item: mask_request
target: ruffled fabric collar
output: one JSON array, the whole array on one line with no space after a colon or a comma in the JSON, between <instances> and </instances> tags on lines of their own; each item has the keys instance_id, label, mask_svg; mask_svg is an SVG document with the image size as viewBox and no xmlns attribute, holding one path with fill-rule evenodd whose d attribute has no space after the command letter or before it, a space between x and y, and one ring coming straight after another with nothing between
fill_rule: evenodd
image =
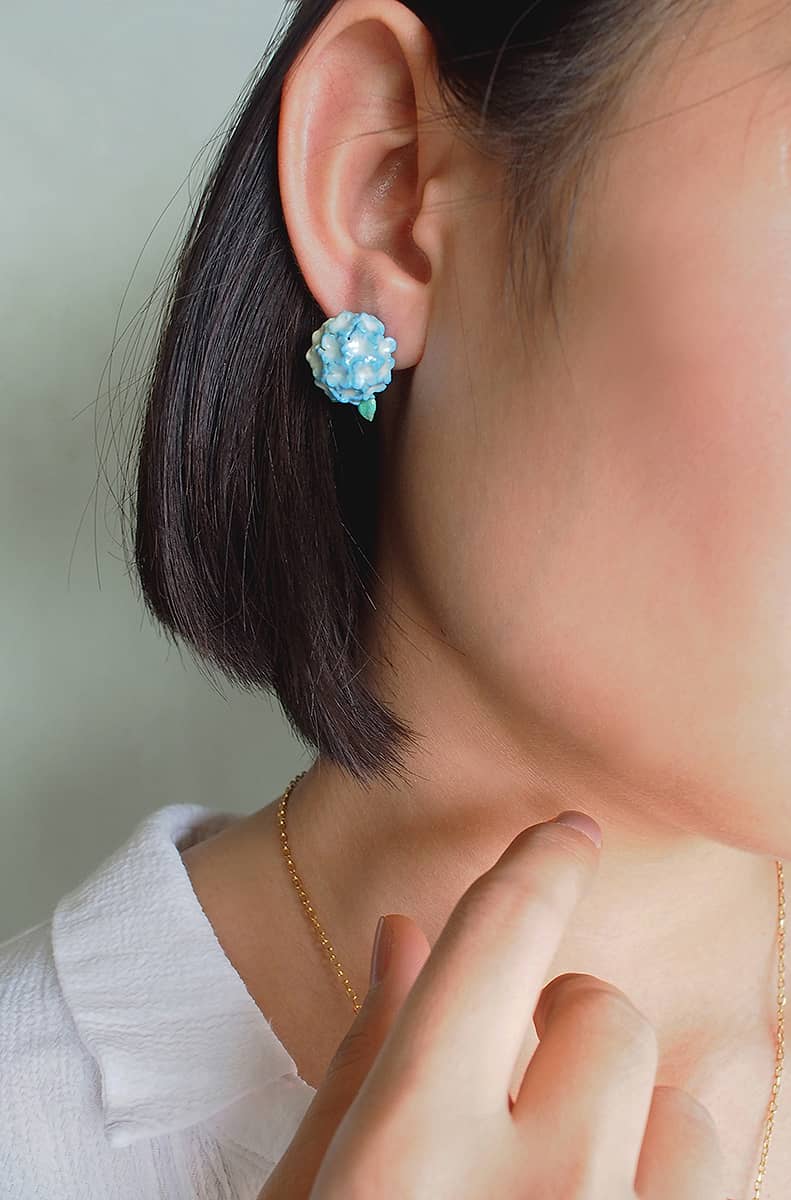
<instances>
[{"instance_id":1,"label":"ruffled fabric collar","mask_svg":"<svg viewBox=\"0 0 791 1200\"><path fill-rule=\"evenodd\" d=\"M97 1062L101 1075L101 1102L108 1141L117 1146L186 1127L223 1113L227 1130L243 1146L276 1159L283 1152L315 1090L297 1074L296 1063L276 1035L224 951L194 891L179 851L241 818L196 804L171 804L144 817L128 840L56 906L52 921L53 954L61 988L83 1044ZM280 1111L272 1112L271 1084L279 1080Z\"/></svg>"}]
</instances>

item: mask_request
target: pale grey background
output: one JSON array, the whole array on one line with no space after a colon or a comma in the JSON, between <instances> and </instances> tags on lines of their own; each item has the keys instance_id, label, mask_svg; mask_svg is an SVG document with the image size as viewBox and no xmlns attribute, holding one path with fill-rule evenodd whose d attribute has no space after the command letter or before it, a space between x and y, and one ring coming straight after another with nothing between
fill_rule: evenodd
<instances>
[{"instance_id":1,"label":"pale grey background","mask_svg":"<svg viewBox=\"0 0 791 1200\"><path fill-rule=\"evenodd\" d=\"M132 5L96 0L30 0L5 8L0 46L0 383L0 620L0 744L3 786L0 802L0 941L46 918L57 900L121 843L146 813L170 802L194 802L245 813L269 803L311 756L292 735L275 701L224 687L220 696L185 651L174 650L146 615L123 566L117 506L119 447L113 445L111 424L129 427L127 404L139 408L138 394L108 396L107 359L117 337L150 295L205 170L212 146L281 16L277 0L138 0ZM122 338L113 356L110 391L116 388L128 340Z\"/></svg>"}]
</instances>

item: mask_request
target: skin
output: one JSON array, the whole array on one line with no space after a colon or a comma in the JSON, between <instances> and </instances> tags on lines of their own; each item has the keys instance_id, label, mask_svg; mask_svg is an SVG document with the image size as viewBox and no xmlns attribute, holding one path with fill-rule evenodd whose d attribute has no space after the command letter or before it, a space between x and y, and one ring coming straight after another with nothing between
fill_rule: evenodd
<instances>
[{"instance_id":1,"label":"skin","mask_svg":"<svg viewBox=\"0 0 791 1200\"><path fill-rule=\"evenodd\" d=\"M657 1061L656 1031L624 994L605 982L583 974L560 975L539 993L540 979L594 874L600 853L579 830L587 815L569 811L519 834L495 863L461 898L434 947L404 914L388 916L372 960L381 965L378 947L387 944L386 963L372 974L372 986L288 1148L266 1180L257 1200L322 1200L417 1197L481 1200L493 1196L606 1200L723 1200L722 1159L717 1130L709 1112L686 1091L654 1084ZM518 1093L508 1101L509 1076L531 1012L541 1039Z\"/></svg>"},{"instance_id":2,"label":"skin","mask_svg":"<svg viewBox=\"0 0 791 1200\"><path fill-rule=\"evenodd\" d=\"M404 786L356 785L330 763L315 764L288 802L290 841L300 874L349 976L362 992L378 914L406 913L434 944L460 896L522 829L570 807L591 814L605 833L596 879L559 944L543 982L565 972L586 972L621 988L657 1031L659 1083L688 1089L714 1116L724 1147L728 1196L747 1195L755 1174L775 1060L776 860L791 859L791 780L787 748L791 701L791 333L791 9L744 0L707 6L688 30L672 29L631 92L579 206L558 331L509 297L500 166L472 149L436 113L430 40L414 15L394 0L341 0L286 81L280 125L281 192L288 231L307 284L328 315L346 308L374 312L397 341L395 382L377 400L384 445L376 609L366 627L375 683L422 736ZM316 1085L351 1017L351 1005L314 942L280 860L273 802L231 830L184 854L194 886L232 960L310 1082ZM791 1185L791 1123L780 1100L767 1177L779 1191ZM519 1078L538 1038L529 1030L513 1078Z\"/></svg>"}]
</instances>

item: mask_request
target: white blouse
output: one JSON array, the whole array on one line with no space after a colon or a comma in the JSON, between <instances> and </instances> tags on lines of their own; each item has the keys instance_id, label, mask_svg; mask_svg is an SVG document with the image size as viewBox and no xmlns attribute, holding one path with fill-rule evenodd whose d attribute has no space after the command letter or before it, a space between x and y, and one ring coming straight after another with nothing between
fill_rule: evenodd
<instances>
[{"instance_id":1,"label":"white blouse","mask_svg":"<svg viewBox=\"0 0 791 1200\"><path fill-rule=\"evenodd\" d=\"M241 818L195 804L172 804L148 814L123 844L57 904L51 918L0 944L0 1198L11 1200L252 1200L289 1144L316 1090L297 1074L296 1065L223 950L191 884L179 851Z\"/></svg>"}]
</instances>

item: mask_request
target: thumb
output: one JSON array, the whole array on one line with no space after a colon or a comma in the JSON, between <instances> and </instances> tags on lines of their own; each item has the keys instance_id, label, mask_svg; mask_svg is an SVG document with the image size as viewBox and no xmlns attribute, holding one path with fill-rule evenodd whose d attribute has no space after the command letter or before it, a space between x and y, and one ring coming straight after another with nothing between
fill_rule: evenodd
<instances>
[{"instance_id":1,"label":"thumb","mask_svg":"<svg viewBox=\"0 0 791 1200\"><path fill-rule=\"evenodd\" d=\"M381 935L389 952L384 977L376 984L371 984L361 1007L337 1049L290 1145L267 1179L257 1200L308 1200L315 1178L335 1132L371 1068L390 1028L430 952L430 946L424 933L411 918L400 914L388 914Z\"/></svg>"}]
</instances>

